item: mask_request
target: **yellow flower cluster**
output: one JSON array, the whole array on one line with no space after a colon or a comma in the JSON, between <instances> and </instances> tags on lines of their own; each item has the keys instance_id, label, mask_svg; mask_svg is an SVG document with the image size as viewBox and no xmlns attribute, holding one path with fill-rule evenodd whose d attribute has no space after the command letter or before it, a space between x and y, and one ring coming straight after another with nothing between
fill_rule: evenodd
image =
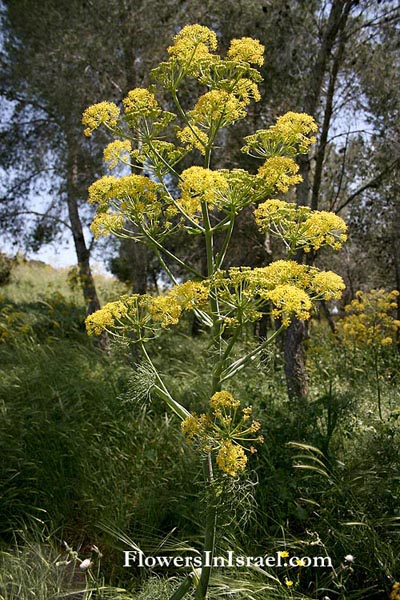
<instances>
[{"instance_id":1,"label":"yellow flower cluster","mask_svg":"<svg viewBox=\"0 0 400 600\"><path fill-rule=\"evenodd\" d=\"M232 90L245 107L253 100L257 102L261 100L261 96L258 87L255 82L250 79L246 78L240 78Z\"/></svg>"},{"instance_id":2,"label":"yellow flower cluster","mask_svg":"<svg viewBox=\"0 0 400 600\"><path fill-rule=\"evenodd\" d=\"M204 452L216 451L216 462L219 469L231 476L236 478L239 472L244 471L247 463L246 448L243 444L256 441L260 443L264 441L262 436L255 437L261 426L259 422L253 421L249 424L252 408L248 407L244 408L239 412L240 402L234 398L232 394L224 390L214 394L210 400L210 413L198 415L194 414L186 418L181 425L182 431L188 442L196 444ZM248 450L252 453L256 451L252 445Z\"/></svg>"},{"instance_id":3,"label":"yellow flower cluster","mask_svg":"<svg viewBox=\"0 0 400 600\"><path fill-rule=\"evenodd\" d=\"M389 598L391 600L400 600L400 582L394 582L392 588Z\"/></svg>"},{"instance_id":4,"label":"yellow flower cluster","mask_svg":"<svg viewBox=\"0 0 400 600\"><path fill-rule=\"evenodd\" d=\"M154 324L159 324L164 328L178 324L182 311L182 307L177 299L168 294L169 295L153 297L148 296L146 306L148 312Z\"/></svg>"},{"instance_id":5,"label":"yellow flower cluster","mask_svg":"<svg viewBox=\"0 0 400 600\"><path fill-rule=\"evenodd\" d=\"M312 249L317 250L323 246L330 246L338 251L347 238L347 227L343 220L333 213L325 211L313 211L308 207L302 206L276 199L272 199L260 204L254 212L257 224L261 231L271 233L286 241L289 247L297 249L302 248L307 252Z\"/></svg>"},{"instance_id":6,"label":"yellow flower cluster","mask_svg":"<svg viewBox=\"0 0 400 600\"><path fill-rule=\"evenodd\" d=\"M200 282L186 281L188 282L176 285L169 291L169 296L177 301L183 310L190 310L194 308L203 308L208 305L209 289L205 283Z\"/></svg>"},{"instance_id":7,"label":"yellow flower cluster","mask_svg":"<svg viewBox=\"0 0 400 600\"><path fill-rule=\"evenodd\" d=\"M215 59L211 52L216 50L217 46L217 38L215 33L207 27L196 24L186 26L174 37L173 44L167 49L172 59L176 60L185 70L191 74L197 74L201 65L205 62Z\"/></svg>"},{"instance_id":8,"label":"yellow flower cluster","mask_svg":"<svg viewBox=\"0 0 400 600\"><path fill-rule=\"evenodd\" d=\"M224 90L216 89L206 93L199 98L193 110L189 112L189 116L195 124L208 130L220 128L230 125L242 118L246 115L246 103L238 98L235 94Z\"/></svg>"},{"instance_id":9,"label":"yellow flower cluster","mask_svg":"<svg viewBox=\"0 0 400 600\"><path fill-rule=\"evenodd\" d=\"M216 460L219 469L223 471L232 477L236 478L238 476L238 472L245 470L247 463L247 457L243 448L229 440L224 440L221 444Z\"/></svg>"},{"instance_id":10,"label":"yellow flower cluster","mask_svg":"<svg viewBox=\"0 0 400 600\"><path fill-rule=\"evenodd\" d=\"M228 184L226 179L222 173L200 167L195 166L183 171L181 178L179 185L182 191L181 197L178 202L189 216L193 216L201 212L201 202L206 202L211 210L220 203L222 193L228 189Z\"/></svg>"},{"instance_id":11,"label":"yellow flower cluster","mask_svg":"<svg viewBox=\"0 0 400 600\"><path fill-rule=\"evenodd\" d=\"M292 317L294 316L300 320L306 320L310 318L310 313L312 308L312 304L309 296L304 290L292 285L279 285L274 289L265 294L266 298L270 300L274 306L272 313L273 318L281 320L284 326L288 326Z\"/></svg>"},{"instance_id":12,"label":"yellow flower cluster","mask_svg":"<svg viewBox=\"0 0 400 600\"><path fill-rule=\"evenodd\" d=\"M208 135L195 125L193 123L190 127L186 126L182 129L177 131L176 135L179 140L185 145L186 149L190 150L194 148L198 149L204 156L207 145L209 141Z\"/></svg>"},{"instance_id":13,"label":"yellow flower cluster","mask_svg":"<svg viewBox=\"0 0 400 600\"><path fill-rule=\"evenodd\" d=\"M108 165L109 169L114 169L120 161L126 163L130 153L132 150L132 143L128 140L116 140L110 143L104 150L103 154L104 160Z\"/></svg>"},{"instance_id":14,"label":"yellow flower cluster","mask_svg":"<svg viewBox=\"0 0 400 600\"><path fill-rule=\"evenodd\" d=\"M161 109L153 93L145 88L136 88L128 92L128 96L123 99L123 103L127 120L132 127L136 127L141 119L145 119L147 118L153 120L157 119L161 113Z\"/></svg>"},{"instance_id":15,"label":"yellow flower cluster","mask_svg":"<svg viewBox=\"0 0 400 600\"><path fill-rule=\"evenodd\" d=\"M321 271L314 274L311 284L313 291L316 293L317 297L321 297L327 301L340 299L341 296L346 286L342 278L332 271Z\"/></svg>"},{"instance_id":16,"label":"yellow flower cluster","mask_svg":"<svg viewBox=\"0 0 400 600\"><path fill-rule=\"evenodd\" d=\"M252 38L245 37L232 40L227 55L228 57L233 60L250 64L255 64L261 67L264 63L264 46L257 40Z\"/></svg>"},{"instance_id":17,"label":"yellow flower cluster","mask_svg":"<svg viewBox=\"0 0 400 600\"><path fill-rule=\"evenodd\" d=\"M117 233L123 228L124 224L124 219L122 215L114 213L108 211L106 212L100 212L95 215L90 226L90 228L96 238L102 236L106 236L112 233Z\"/></svg>"},{"instance_id":18,"label":"yellow flower cluster","mask_svg":"<svg viewBox=\"0 0 400 600\"><path fill-rule=\"evenodd\" d=\"M340 298L345 285L341 277L330 271L319 271L317 268L291 261L279 260L266 267L252 269L248 267L234 268L229 269L227 273L219 272L214 276L210 286L218 298L221 310L225 310L225 323L229 326L234 326L247 321L255 321L261 318L263 313L272 304L272 318L279 318L284 326L288 326L291 318L295 316L300 319L307 319L311 317L312 302L320 299L331 300Z\"/></svg>"},{"instance_id":19,"label":"yellow flower cluster","mask_svg":"<svg viewBox=\"0 0 400 600\"><path fill-rule=\"evenodd\" d=\"M259 130L255 133L245 138L246 145L241 150L252 155L264 158L278 155L292 157L298 154L304 154L308 152L310 146L315 143L316 139L313 134L317 131L318 127L314 120L310 115L303 113L289 112L278 118L276 124L265 130Z\"/></svg>"},{"instance_id":20,"label":"yellow flower cluster","mask_svg":"<svg viewBox=\"0 0 400 600\"><path fill-rule=\"evenodd\" d=\"M263 180L263 184L272 191L288 192L290 186L296 185L302 181L302 177L298 174L299 166L291 158L280 156L274 156L267 159L263 165L259 167L257 176Z\"/></svg>"},{"instance_id":21,"label":"yellow flower cluster","mask_svg":"<svg viewBox=\"0 0 400 600\"><path fill-rule=\"evenodd\" d=\"M86 328L89 335L99 335L104 331L110 331L113 329L120 329L123 325L124 320L129 314L132 309L136 312L138 311L138 305L139 295L136 294L129 297L124 296L118 301L108 303L99 310L93 313L86 318Z\"/></svg>"},{"instance_id":22,"label":"yellow flower cluster","mask_svg":"<svg viewBox=\"0 0 400 600\"><path fill-rule=\"evenodd\" d=\"M89 202L98 205L98 212L93 221L93 230L98 235L106 234L111 230L115 231L121 228L125 217L135 223L156 223L157 228L162 225L161 220L163 213L164 206L158 193L160 188L157 183L144 176L131 174L123 177L105 176L93 183L89 188ZM110 212L110 208L116 209L119 220L116 219L116 215Z\"/></svg>"},{"instance_id":23,"label":"yellow flower cluster","mask_svg":"<svg viewBox=\"0 0 400 600\"><path fill-rule=\"evenodd\" d=\"M142 328L153 335L160 330L178 323L183 311L198 308L204 308L208 300L208 288L203 283L189 281L175 286L164 295L154 297L147 294L141 295L124 296L118 301L106 304L99 310L87 317L86 322L86 327L89 335L99 335L105 330L116 335L124 336L132 329Z\"/></svg>"},{"instance_id":24,"label":"yellow flower cluster","mask_svg":"<svg viewBox=\"0 0 400 600\"><path fill-rule=\"evenodd\" d=\"M240 405L240 401L234 399L233 395L226 391L221 391L215 393L210 400L210 406L214 412L219 411L222 409L237 409Z\"/></svg>"},{"instance_id":25,"label":"yellow flower cluster","mask_svg":"<svg viewBox=\"0 0 400 600\"><path fill-rule=\"evenodd\" d=\"M394 318L391 313L397 308L397 298L400 293L396 290L387 293L384 289L373 289L368 292L358 291L355 298L350 304L345 307L346 314L338 323L337 329L340 339L349 346L355 346L361 348L365 346L373 346L377 347L390 345L394 343L398 332L400 328L400 321Z\"/></svg>"},{"instance_id":26,"label":"yellow flower cluster","mask_svg":"<svg viewBox=\"0 0 400 600\"><path fill-rule=\"evenodd\" d=\"M84 132L86 136L90 137L93 131L103 124L109 128L116 128L120 114L119 108L113 103L104 101L94 105L90 106L83 112L82 123L85 127Z\"/></svg>"}]
</instances>

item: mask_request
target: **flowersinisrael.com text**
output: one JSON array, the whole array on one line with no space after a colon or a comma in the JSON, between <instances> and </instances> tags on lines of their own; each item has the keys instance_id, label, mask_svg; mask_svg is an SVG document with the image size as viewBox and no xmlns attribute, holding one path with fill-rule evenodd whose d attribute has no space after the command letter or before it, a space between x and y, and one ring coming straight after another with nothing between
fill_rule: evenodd
<instances>
[{"instance_id":1,"label":"flowersinisrael.com text","mask_svg":"<svg viewBox=\"0 0 400 600\"><path fill-rule=\"evenodd\" d=\"M233 551L229 551L223 556L212 556L212 552L206 552L202 555L172 556L146 556L144 553L136 551L124 551L124 567L155 568L157 567L166 568L172 567L177 568L184 567L188 568L192 567L197 568L204 567L229 568L236 567L236 568L257 566L258 567L313 567L332 568L332 562L329 556L304 557L286 556L286 552L278 552L272 555L248 556L236 555Z\"/></svg>"}]
</instances>

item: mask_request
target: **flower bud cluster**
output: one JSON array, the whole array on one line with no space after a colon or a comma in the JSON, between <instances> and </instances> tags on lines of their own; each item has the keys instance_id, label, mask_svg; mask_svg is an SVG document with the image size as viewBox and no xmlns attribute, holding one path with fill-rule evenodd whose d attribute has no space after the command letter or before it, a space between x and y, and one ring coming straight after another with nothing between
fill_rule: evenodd
<instances>
[{"instance_id":1,"label":"flower bud cluster","mask_svg":"<svg viewBox=\"0 0 400 600\"><path fill-rule=\"evenodd\" d=\"M183 434L189 443L196 445L202 452L215 454L218 468L232 477L237 477L239 473L245 470L248 460L246 452L255 453L256 451L252 444L248 449L247 445L255 442L262 443L265 439L260 435L256 435L262 425L257 421L251 421L252 407L247 407L240 409L240 401L234 399L232 394L224 390L216 393L211 397L209 405L210 409L208 414L192 415L184 420L181 425Z\"/></svg>"}]
</instances>

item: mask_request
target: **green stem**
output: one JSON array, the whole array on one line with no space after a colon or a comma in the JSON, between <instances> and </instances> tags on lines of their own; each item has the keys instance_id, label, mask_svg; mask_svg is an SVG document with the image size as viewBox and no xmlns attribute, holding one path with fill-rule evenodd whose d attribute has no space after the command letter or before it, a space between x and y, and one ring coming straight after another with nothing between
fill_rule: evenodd
<instances>
[{"instance_id":1,"label":"green stem","mask_svg":"<svg viewBox=\"0 0 400 600\"><path fill-rule=\"evenodd\" d=\"M208 501L206 520L203 559L207 564L202 567L200 579L199 583L196 589L195 598L197 600L205 600L210 578L214 553L216 532L217 516L216 508L213 503ZM204 472L207 485L211 484L213 480L213 471L211 454L209 453L203 464ZM209 494L213 494L211 490Z\"/></svg>"},{"instance_id":2,"label":"green stem","mask_svg":"<svg viewBox=\"0 0 400 600\"><path fill-rule=\"evenodd\" d=\"M378 409L379 415L381 422L383 419L382 413L381 394L381 390L379 378L379 360L378 351L379 350L375 349L374 354L374 364L375 378L377 394L378 404Z\"/></svg>"},{"instance_id":3,"label":"green stem","mask_svg":"<svg viewBox=\"0 0 400 600\"><path fill-rule=\"evenodd\" d=\"M226 254L232 235L235 223L234 214L232 214L230 220L229 225L221 250L216 259L216 267L217 269L221 268L223 262L225 258Z\"/></svg>"},{"instance_id":4,"label":"green stem","mask_svg":"<svg viewBox=\"0 0 400 600\"><path fill-rule=\"evenodd\" d=\"M175 400L173 398L170 394L167 388L161 378L148 353L143 342L144 341L139 341L140 347L157 380L158 384L154 386L158 393L167 404L172 411L182 420L186 419L188 417L192 415L185 407Z\"/></svg>"},{"instance_id":5,"label":"green stem","mask_svg":"<svg viewBox=\"0 0 400 600\"><path fill-rule=\"evenodd\" d=\"M284 328L282 325L281 327L274 332L271 336L249 353L247 355L236 361L221 373L221 383L229 379L235 375L246 366L279 335Z\"/></svg>"}]
</instances>

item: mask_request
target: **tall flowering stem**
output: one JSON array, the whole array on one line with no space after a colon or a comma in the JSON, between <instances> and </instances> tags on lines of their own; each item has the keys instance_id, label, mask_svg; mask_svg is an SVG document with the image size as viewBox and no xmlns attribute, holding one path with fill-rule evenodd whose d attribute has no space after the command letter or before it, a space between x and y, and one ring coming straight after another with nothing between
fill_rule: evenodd
<instances>
[{"instance_id":1,"label":"tall flowering stem","mask_svg":"<svg viewBox=\"0 0 400 600\"><path fill-rule=\"evenodd\" d=\"M87 319L87 333L97 335L104 332L138 342L154 376L153 391L181 420L183 435L201 454L208 500L203 550L211 557L214 552L217 518L213 481L217 476L222 480L244 477L249 455L256 453L254 444L263 442L258 421L251 420L252 407L244 406L225 388L229 381L255 359L294 319L309 319L316 301L338 299L345 285L338 275L291 261L290 257L301 247L305 252L328 246L338 250L346 238L346 224L333 214L299 207L285 199L286 192L301 181L296 156L309 152L317 127L311 116L291 112L278 118L274 125L245 138L242 151L263 161L255 173L240 169L213 169L213 152L222 130L245 118L250 104L260 100L259 84L264 48L257 40L246 38L232 40L225 58L217 54L217 35L206 27L191 24L179 31L168 50L169 58L152 71L155 87L132 89L122 101L123 112L113 103L101 102L88 108L83 115L85 134L89 136L102 126L114 137L105 150L104 157L110 169L129 168L132 174L107 175L92 184L89 190L89 200L97 209L91 228L96 236L109 235L132 239L151 248L171 281L171 287L161 295L135 294L107 304ZM207 411L197 416L174 398L151 360L146 343L177 324L191 310L210 332L213 362ZM262 268L230 267L229 250L238 215L249 206L253 208L255 221L262 232L278 236L288 250L288 260L280 260ZM182 230L202 238L207 259L207 274L203 275L196 267L166 245L167 238ZM266 312L276 322L275 333L238 358L237 345L245 328L260 319ZM191 573L170 599L181 600L195 584L197 600L206 599L212 568L204 565L200 574ZM190 111L180 97L187 82L198 87L199 95ZM160 97L169 99L176 112L164 109L156 97L161 87ZM191 279L179 278L174 273L174 264ZM181 163L189 157L193 166L182 170ZM215 235L222 236L222 246L216 251Z\"/></svg>"}]
</instances>

